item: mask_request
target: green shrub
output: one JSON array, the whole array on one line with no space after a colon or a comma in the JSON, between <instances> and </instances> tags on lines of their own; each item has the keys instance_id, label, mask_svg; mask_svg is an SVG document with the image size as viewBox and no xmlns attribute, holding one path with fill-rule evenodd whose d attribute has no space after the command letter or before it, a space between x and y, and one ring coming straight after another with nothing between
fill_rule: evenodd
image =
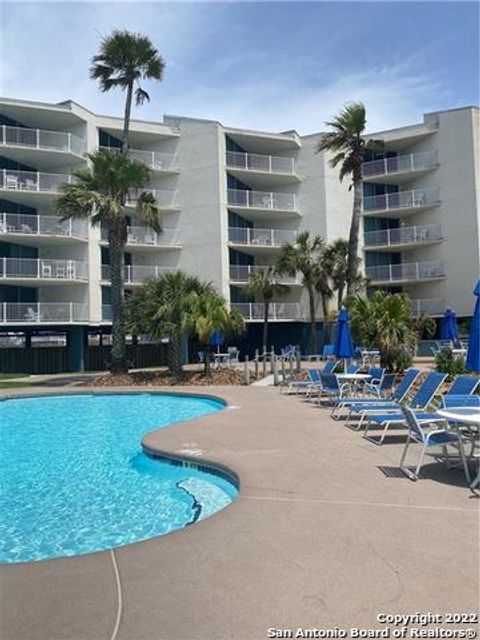
<instances>
[{"instance_id":1,"label":"green shrub","mask_svg":"<svg viewBox=\"0 0 480 640\"><path fill-rule=\"evenodd\" d=\"M449 347L445 347L436 355L435 360L436 370L443 373L447 373L449 377L449 380L458 375L465 373L466 372L464 359L460 356L455 356L451 348Z\"/></svg>"}]
</instances>

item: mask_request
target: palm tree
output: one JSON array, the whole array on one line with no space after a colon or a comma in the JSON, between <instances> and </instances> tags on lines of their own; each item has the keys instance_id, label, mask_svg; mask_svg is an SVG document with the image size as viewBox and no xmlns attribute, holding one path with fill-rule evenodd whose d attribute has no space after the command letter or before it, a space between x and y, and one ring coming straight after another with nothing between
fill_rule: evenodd
<instances>
[{"instance_id":1,"label":"palm tree","mask_svg":"<svg viewBox=\"0 0 480 640\"><path fill-rule=\"evenodd\" d=\"M317 353L317 343L315 313L316 301L316 296L320 275L320 269L319 265L321 253L323 246L323 239L319 236L315 236L311 237L309 231L305 231L298 234L294 243L284 245L277 266L279 273L285 272L294 277L298 273L302 273L302 284L307 290L309 301L310 333L310 349L312 354Z\"/></svg>"},{"instance_id":2,"label":"palm tree","mask_svg":"<svg viewBox=\"0 0 480 640\"><path fill-rule=\"evenodd\" d=\"M159 342L168 337L167 360L168 368L173 375L178 377L183 374L181 349L182 345L182 339L188 336L191 330L191 314L195 296L215 293L212 285L177 269L145 283L127 300L126 309L127 327L132 333L137 334L147 333Z\"/></svg>"},{"instance_id":3,"label":"palm tree","mask_svg":"<svg viewBox=\"0 0 480 640\"><path fill-rule=\"evenodd\" d=\"M210 377L211 373L210 366L210 341L212 334L216 331L220 331L225 335L235 335L242 331L244 323L243 317L237 312L228 310L225 299L220 295L214 291L206 290L207 291L197 292L192 295L189 304L189 312L187 318L186 326L190 333L196 336L199 342L205 349L204 367L205 367L205 376Z\"/></svg>"},{"instance_id":4,"label":"palm tree","mask_svg":"<svg viewBox=\"0 0 480 640\"><path fill-rule=\"evenodd\" d=\"M162 80L165 63L152 43L147 37L124 30L114 30L112 34L103 38L100 47L100 52L92 58L92 64L90 70L90 77L99 81L99 85L102 92L107 92L117 87L126 92L122 141L122 153L127 155L128 147L128 140L133 94L137 107L150 100L149 94L140 85L140 81L147 79Z\"/></svg>"},{"instance_id":5,"label":"palm tree","mask_svg":"<svg viewBox=\"0 0 480 640\"><path fill-rule=\"evenodd\" d=\"M125 341L124 314L124 252L127 239L127 209L124 202L126 193L131 189L140 190L148 183L150 171L145 165L132 161L128 157L100 150L88 155L89 168L73 171L76 182L62 185L57 203L57 209L64 219L88 219L93 226L101 226L107 229L110 258L110 267L112 306L112 345L110 369L112 373L123 373L127 371ZM158 210L155 205L155 201L151 193L140 192L136 202L136 211L143 224L157 231L161 231L161 227Z\"/></svg>"},{"instance_id":6,"label":"palm tree","mask_svg":"<svg viewBox=\"0 0 480 640\"><path fill-rule=\"evenodd\" d=\"M315 287L320 296L322 307L322 311L324 322L324 342L329 342L330 336L330 324L329 301L333 295L331 276L328 266L324 261L324 255L325 251L323 251L320 257L318 268L318 273Z\"/></svg>"},{"instance_id":7,"label":"palm tree","mask_svg":"<svg viewBox=\"0 0 480 640\"><path fill-rule=\"evenodd\" d=\"M268 330L269 312L270 304L275 297L286 295L289 291L289 287L278 282L276 276L277 274L275 265L270 265L264 268L256 270L250 273L247 288L247 292L254 296L258 295L261 299L264 305L263 338L262 342L263 346L263 351L266 352L268 348Z\"/></svg>"},{"instance_id":8,"label":"palm tree","mask_svg":"<svg viewBox=\"0 0 480 640\"><path fill-rule=\"evenodd\" d=\"M346 105L342 111L332 121L325 124L335 129L323 135L318 147L317 152L328 151L335 154L330 161L331 166L335 167L340 164L339 178L342 182L345 176L351 176L352 183L349 187L354 189L353 209L351 221L348 245L348 255L346 279L348 296L354 294L358 265L358 250L360 221L361 217L363 180L362 164L366 150L381 150L384 142L377 140L365 139L364 134L366 123L366 113L365 106L360 102Z\"/></svg>"},{"instance_id":9,"label":"palm tree","mask_svg":"<svg viewBox=\"0 0 480 640\"><path fill-rule=\"evenodd\" d=\"M321 258L321 265L332 281L332 288L337 294L337 308L339 312L343 306L344 295L347 284L348 256L349 247L348 243L345 239L339 238L326 247ZM356 276L354 282L355 291L364 283L364 279L359 272L360 258L356 258Z\"/></svg>"}]
</instances>

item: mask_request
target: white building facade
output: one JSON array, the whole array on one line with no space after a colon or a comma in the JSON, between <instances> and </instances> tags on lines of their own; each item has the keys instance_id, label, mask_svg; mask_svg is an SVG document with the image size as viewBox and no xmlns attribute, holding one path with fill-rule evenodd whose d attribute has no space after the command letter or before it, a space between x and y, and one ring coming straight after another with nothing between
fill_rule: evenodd
<instances>
[{"instance_id":1,"label":"white building facade","mask_svg":"<svg viewBox=\"0 0 480 640\"><path fill-rule=\"evenodd\" d=\"M316 152L321 134L300 136L294 131L277 134L228 128L215 121L165 116L162 122L131 121L130 155L151 169L150 187L162 214L163 231L158 234L141 226L132 207L125 258L126 293L167 269L181 268L213 283L233 307L244 315L253 341L264 311L261 304L245 294L249 273L276 260L284 243L293 241L301 229L322 236L326 243L348 235L353 193L338 178L338 170L330 167L328 154ZM85 154L101 147L120 148L122 119L96 115L72 101L54 105L6 99L0 101L0 332L64 330L82 342L89 331L108 331L111 318L108 249L105 232L82 221L62 222L55 209L59 185L72 179L71 171L86 165ZM471 315L473 286L480 272L479 175L479 108L466 108L425 115L423 123L371 135L385 141L385 151L364 162L363 238L362 249L371 286L409 293L415 313L442 314L447 304L464 317ZM284 277L290 292L272 305L271 316L276 344L300 340L307 317L306 296L297 277Z\"/></svg>"}]
</instances>

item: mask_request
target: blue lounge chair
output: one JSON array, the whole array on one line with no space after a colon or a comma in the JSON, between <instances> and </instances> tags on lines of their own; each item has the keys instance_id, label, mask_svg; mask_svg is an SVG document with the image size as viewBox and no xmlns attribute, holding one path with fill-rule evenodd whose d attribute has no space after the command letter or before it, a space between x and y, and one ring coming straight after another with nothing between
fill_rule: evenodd
<instances>
[{"instance_id":1,"label":"blue lounge chair","mask_svg":"<svg viewBox=\"0 0 480 640\"><path fill-rule=\"evenodd\" d=\"M470 484L470 477L464 449L462 436L460 432L437 427L439 425L422 424L412 409L405 407L403 409L404 419L409 428L407 439L400 461L400 469L412 480L418 479L424 456L429 449L441 447L444 456L436 455L437 460L443 456L448 468L449 464L449 457L447 447L450 445L456 445L458 449L468 484ZM422 445L422 450L416 468L413 472L405 466L405 462L408 450L411 444L418 444Z\"/></svg>"},{"instance_id":2,"label":"blue lounge chair","mask_svg":"<svg viewBox=\"0 0 480 640\"><path fill-rule=\"evenodd\" d=\"M383 400L381 399L394 399L394 393L388 398L386 397L388 392L394 388L396 376L395 374L385 374L380 384L366 387L365 385L362 390L364 394L368 394L369 395L343 397L338 399L333 406L331 416L334 419L339 419L344 409L349 409L351 405L369 402L378 402Z\"/></svg>"},{"instance_id":3,"label":"blue lounge chair","mask_svg":"<svg viewBox=\"0 0 480 640\"><path fill-rule=\"evenodd\" d=\"M459 375L454 381L447 394L448 396L461 395L463 396L473 394L479 385L480 383L480 376L470 375Z\"/></svg>"},{"instance_id":4,"label":"blue lounge chair","mask_svg":"<svg viewBox=\"0 0 480 640\"><path fill-rule=\"evenodd\" d=\"M367 424L364 435L365 438L379 445L383 443L389 429L393 425L403 425L405 422L405 417L403 411L404 407L400 405L382 408L379 404L379 409L370 408L362 413L361 423L365 418L369 418ZM435 372L430 372L426 377L409 404L409 408L416 411L416 416L419 421L430 421L432 414L426 411L443 383L447 377L447 374ZM371 427L383 428L382 435L378 438L373 438L367 435ZM353 407L354 412L357 409Z\"/></svg>"},{"instance_id":5,"label":"blue lounge chair","mask_svg":"<svg viewBox=\"0 0 480 640\"><path fill-rule=\"evenodd\" d=\"M456 395L446 394L442 399L442 406L446 409L450 408L467 407L480 407L480 395Z\"/></svg>"},{"instance_id":6,"label":"blue lounge chair","mask_svg":"<svg viewBox=\"0 0 480 640\"><path fill-rule=\"evenodd\" d=\"M409 368L404 374L403 378L393 393L387 398L381 399L377 397L367 397L363 398L355 397L347 397L339 399L337 403L339 410L349 408L349 413L346 424L347 424L352 416L352 408L362 406L370 407L381 403L382 408L386 405L390 406L392 404L396 406L403 402L415 382L420 374L419 368ZM339 417L340 413L337 413L335 417Z\"/></svg>"},{"instance_id":7,"label":"blue lounge chair","mask_svg":"<svg viewBox=\"0 0 480 640\"><path fill-rule=\"evenodd\" d=\"M351 384L348 382L341 383L336 374L329 374L321 373L321 383L319 387L317 401L319 405L325 395L329 401L340 398L347 391L351 389Z\"/></svg>"},{"instance_id":8,"label":"blue lounge chair","mask_svg":"<svg viewBox=\"0 0 480 640\"><path fill-rule=\"evenodd\" d=\"M323 348L322 357L324 359L335 357L334 350L334 344L325 344Z\"/></svg>"},{"instance_id":9,"label":"blue lounge chair","mask_svg":"<svg viewBox=\"0 0 480 640\"><path fill-rule=\"evenodd\" d=\"M312 385L314 386L320 384L320 371L317 369L307 369L307 380L293 380L287 383L288 388L286 393L298 393L302 390L308 390Z\"/></svg>"}]
</instances>

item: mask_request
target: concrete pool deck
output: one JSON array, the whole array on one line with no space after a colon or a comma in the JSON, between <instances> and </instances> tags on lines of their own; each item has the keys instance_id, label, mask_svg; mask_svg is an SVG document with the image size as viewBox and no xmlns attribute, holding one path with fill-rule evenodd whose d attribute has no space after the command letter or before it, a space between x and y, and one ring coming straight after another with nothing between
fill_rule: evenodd
<instances>
[{"instance_id":1,"label":"concrete pool deck","mask_svg":"<svg viewBox=\"0 0 480 640\"><path fill-rule=\"evenodd\" d=\"M37 563L1 566L0 638L7 640L212 640L263 640L270 629L323 628L385 628L375 620L379 613L452 612L475 612L479 601L479 499L467 490L460 470L444 471L426 461L424 478L415 483L396 475L404 435L392 437L380 448L329 418L329 413L267 387L174 387L163 390L218 395L231 403L227 410L149 434L145 444L158 450L220 463L238 474L241 484L240 499L213 517L166 536L101 553ZM477 626L454 624L443 628L464 628ZM65 391L41 389L38 393Z\"/></svg>"}]
</instances>

